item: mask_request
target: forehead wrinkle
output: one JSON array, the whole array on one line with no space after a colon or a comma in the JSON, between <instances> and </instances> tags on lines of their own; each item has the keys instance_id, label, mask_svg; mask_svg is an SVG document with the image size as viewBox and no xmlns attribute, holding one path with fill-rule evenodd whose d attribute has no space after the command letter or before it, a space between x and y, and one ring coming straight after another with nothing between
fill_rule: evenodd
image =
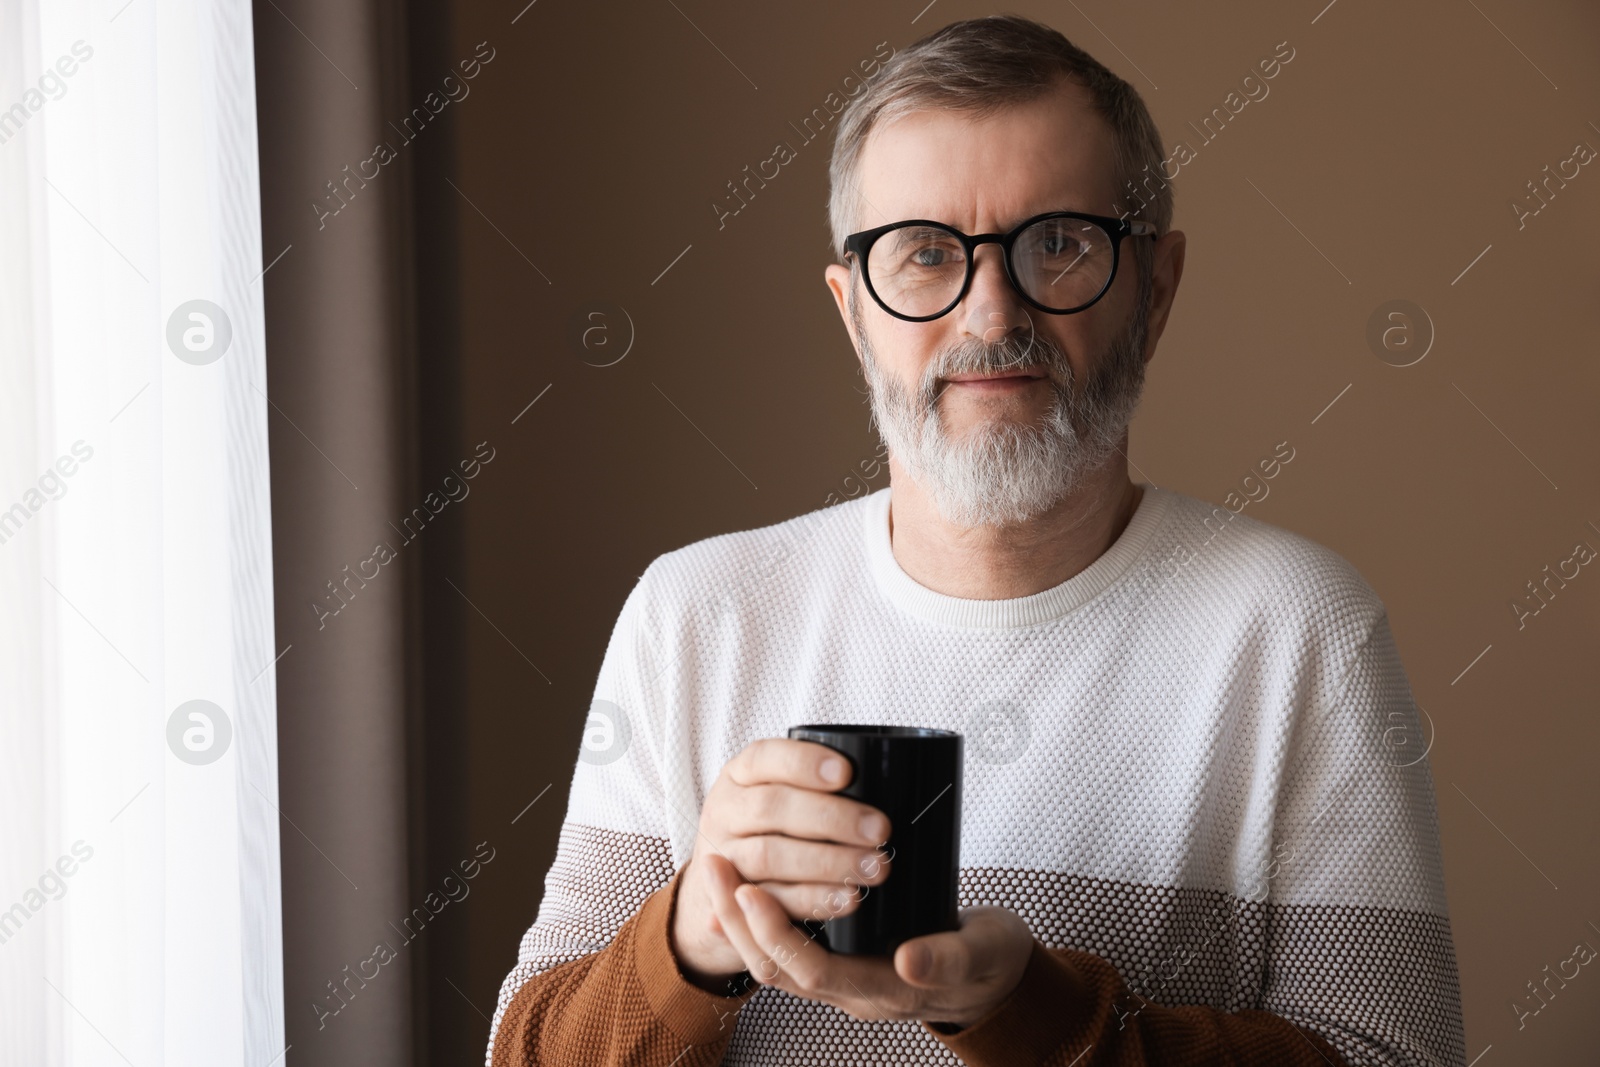
<instances>
[{"instance_id":1,"label":"forehead wrinkle","mask_svg":"<svg viewBox=\"0 0 1600 1067\"><path fill-rule=\"evenodd\" d=\"M1097 195L1111 191L1114 148L1109 127L1075 87L1066 96L1046 96L982 117L946 110L914 111L897 117L870 133L859 161L858 177L864 210L862 229L915 218L935 220L966 232L1006 232L1028 217L1059 209L1108 214L1112 203L1097 204ZM1018 127L1037 127L1041 117L1058 131L1048 136L1019 136ZM892 151L892 162L885 162L885 147ZM978 220L992 221L994 225L976 226Z\"/></svg>"}]
</instances>

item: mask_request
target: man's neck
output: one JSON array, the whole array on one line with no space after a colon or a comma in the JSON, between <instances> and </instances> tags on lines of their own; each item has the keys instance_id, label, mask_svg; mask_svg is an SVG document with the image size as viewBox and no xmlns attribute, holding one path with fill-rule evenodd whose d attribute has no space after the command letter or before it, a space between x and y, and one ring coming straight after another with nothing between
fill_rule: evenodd
<instances>
[{"instance_id":1,"label":"man's neck","mask_svg":"<svg viewBox=\"0 0 1600 1067\"><path fill-rule=\"evenodd\" d=\"M1129 481L1125 460L1120 454L1047 513L1015 526L966 528L946 522L925 492L891 456L890 538L893 555L906 574L925 587L944 595L977 600L1011 599L1036 594L1080 573L1107 551L1123 532L1142 498L1143 488Z\"/></svg>"}]
</instances>

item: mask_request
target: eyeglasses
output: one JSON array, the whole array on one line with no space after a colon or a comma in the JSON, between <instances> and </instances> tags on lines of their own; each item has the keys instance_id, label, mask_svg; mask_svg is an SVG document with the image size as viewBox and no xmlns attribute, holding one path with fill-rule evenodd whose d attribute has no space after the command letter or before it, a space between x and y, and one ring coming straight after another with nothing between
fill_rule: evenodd
<instances>
[{"instance_id":1,"label":"eyeglasses","mask_svg":"<svg viewBox=\"0 0 1600 1067\"><path fill-rule=\"evenodd\" d=\"M939 318L958 304L970 288L976 247L989 242L1001 245L1006 273L1016 291L1033 307L1051 314L1070 314L1085 310L1105 295L1116 273L1123 237L1155 235L1155 223L1060 210L1033 216L1007 232L970 236L942 223L920 219L898 222L852 234L845 240L845 251L858 257L869 292L882 309L901 320L920 322Z\"/></svg>"}]
</instances>

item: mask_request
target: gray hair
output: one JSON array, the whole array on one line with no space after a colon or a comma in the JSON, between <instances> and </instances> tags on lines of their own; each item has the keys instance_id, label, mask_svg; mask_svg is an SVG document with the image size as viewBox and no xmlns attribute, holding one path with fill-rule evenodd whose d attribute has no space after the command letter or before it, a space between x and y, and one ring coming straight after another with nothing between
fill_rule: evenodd
<instances>
[{"instance_id":1,"label":"gray hair","mask_svg":"<svg viewBox=\"0 0 1600 1067\"><path fill-rule=\"evenodd\" d=\"M829 170L830 192L828 211L834 254L844 263L844 239L853 231L860 214L858 163L871 130L918 109L946 109L982 117L1034 99L1052 90L1064 74L1087 89L1094 110L1108 123L1114 138L1114 183L1120 198L1133 186L1146 203L1138 216L1155 224L1157 236L1171 229L1174 193L1161 168L1165 158L1158 129L1141 97L1133 87L1050 26L1016 15L994 15L951 23L896 53L847 106L837 122ZM1152 242L1133 240L1140 284L1138 306L1146 306L1153 266Z\"/></svg>"}]
</instances>

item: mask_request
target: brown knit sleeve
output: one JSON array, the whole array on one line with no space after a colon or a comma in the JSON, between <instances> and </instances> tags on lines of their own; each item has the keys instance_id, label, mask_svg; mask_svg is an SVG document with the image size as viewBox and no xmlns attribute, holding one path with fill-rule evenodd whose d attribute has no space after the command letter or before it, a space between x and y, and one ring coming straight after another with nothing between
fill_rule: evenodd
<instances>
[{"instance_id":1,"label":"brown knit sleeve","mask_svg":"<svg viewBox=\"0 0 1600 1067\"><path fill-rule=\"evenodd\" d=\"M1183 1067L1220 1063L1282 1067L1348 1067L1346 1061L1319 1035L1271 1012L1253 1010L1228 1013L1206 1006L1165 1007L1131 993L1110 963L1091 953L1046 948L1036 941L1027 968L1013 995L975 1024L958 1031L925 1022L924 1026L969 1067L1131 1067L1142 1064Z\"/></svg>"},{"instance_id":2,"label":"brown knit sleeve","mask_svg":"<svg viewBox=\"0 0 1600 1067\"><path fill-rule=\"evenodd\" d=\"M719 996L690 983L679 970L669 942L669 927L681 870L668 883L651 894L605 948L530 977L514 994L501 1020L491 1054L491 1067L713 1067L721 1062L741 1008L761 988L754 984L738 996Z\"/></svg>"}]
</instances>

